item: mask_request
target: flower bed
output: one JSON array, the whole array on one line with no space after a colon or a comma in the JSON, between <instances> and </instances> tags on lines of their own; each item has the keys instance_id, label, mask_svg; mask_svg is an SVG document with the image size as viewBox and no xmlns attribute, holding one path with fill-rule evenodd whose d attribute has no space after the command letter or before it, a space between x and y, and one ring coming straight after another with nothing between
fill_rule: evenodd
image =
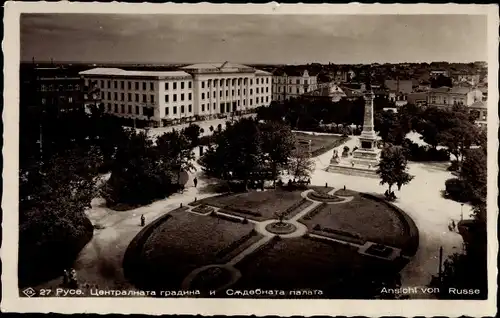
<instances>
[{"instance_id":1,"label":"flower bed","mask_svg":"<svg viewBox=\"0 0 500 318\"><path fill-rule=\"evenodd\" d=\"M334 195L339 196L344 196L348 197L350 196L354 196L358 194L359 193L348 189L338 189L334 194Z\"/></svg>"},{"instance_id":2,"label":"flower bed","mask_svg":"<svg viewBox=\"0 0 500 318\"><path fill-rule=\"evenodd\" d=\"M344 200L334 195L326 194L328 193L316 192L315 191L307 194L308 198L309 198L316 201L327 202L339 202Z\"/></svg>"},{"instance_id":3,"label":"flower bed","mask_svg":"<svg viewBox=\"0 0 500 318\"><path fill-rule=\"evenodd\" d=\"M212 207L208 206L204 204L201 204L192 209L193 212L195 212L203 214L207 214L213 212L215 209Z\"/></svg>"}]
</instances>

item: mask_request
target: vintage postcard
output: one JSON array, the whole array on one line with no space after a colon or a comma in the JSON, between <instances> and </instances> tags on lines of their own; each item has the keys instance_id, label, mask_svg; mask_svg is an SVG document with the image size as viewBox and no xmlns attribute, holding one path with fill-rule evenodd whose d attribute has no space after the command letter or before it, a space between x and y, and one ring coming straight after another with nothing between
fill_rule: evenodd
<instances>
[{"instance_id":1,"label":"vintage postcard","mask_svg":"<svg viewBox=\"0 0 500 318\"><path fill-rule=\"evenodd\" d=\"M219 4L33 3L8 2L5 6L3 52L5 57L3 179L2 312L242 315L443 316L495 316L497 292L497 245L498 5L385 5Z\"/></svg>"}]
</instances>

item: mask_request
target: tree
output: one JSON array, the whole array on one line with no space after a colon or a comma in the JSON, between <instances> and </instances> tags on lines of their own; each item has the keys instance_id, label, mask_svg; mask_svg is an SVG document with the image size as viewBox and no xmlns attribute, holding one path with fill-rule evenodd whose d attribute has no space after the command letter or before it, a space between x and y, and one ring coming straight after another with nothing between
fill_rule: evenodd
<instances>
[{"instance_id":1,"label":"tree","mask_svg":"<svg viewBox=\"0 0 500 318\"><path fill-rule=\"evenodd\" d=\"M129 142L118 150L110 178L103 188L102 193L108 205L113 206L120 204L137 205L147 204L158 198L162 198L178 190L180 186L179 181L181 171L189 171L194 168L192 162L194 158L189 142L183 134L177 131L172 131L157 138L156 144L143 132L129 132Z\"/></svg>"},{"instance_id":2,"label":"tree","mask_svg":"<svg viewBox=\"0 0 500 318\"><path fill-rule=\"evenodd\" d=\"M262 135L259 129L258 124L255 120L245 118L235 122L226 124L226 129L215 132L214 136L215 142L199 160L204 172L208 175L226 180L239 180L243 182L246 188L250 180L262 179L262 175L266 172L266 164L262 147Z\"/></svg>"},{"instance_id":3,"label":"tree","mask_svg":"<svg viewBox=\"0 0 500 318\"><path fill-rule=\"evenodd\" d=\"M167 165L171 171L175 172L177 176L177 183L179 183L180 177L180 173L183 171L190 172L196 169L193 164L194 154L192 150L193 142L189 140L184 131L179 132L175 131L171 132L165 133L157 138L156 143L156 148L161 159L161 161Z\"/></svg>"},{"instance_id":4,"label":"tree","mask_svg":"<svg viewBox=\"0 0 500 318\"><path fill-rule=\"evenodd\" d=\"M63 267L70 265L79 252L92 236L93 230L92 225L84 213L97 193L97 182L98 176L97 169L101 160L101 155L96 147L89 150L76 148L71 148L51 155L37 165L21 169L20 173L19 196L19 277L21 285L31 285L47 278L58 276Z\"/></svg>"},{"instance_id":5,"label":"tree","mask_svg":"<svg viewBox=\"0 0 500 318\"><path fill-rule=\"evenodd\" d=\"M397 185L399 191L402 186L410 182L414 177L407 173L407 160L405 155L404 150L401 146L390 146L383 149L381 154L381 158L376 172L380 176L381 180L380 185L388 184L388 190L390 194L393 185Z\"/></svg>"},{"instance_id":6,"label":"tree","mask_svg":"<svg viewBox=\"0 0 500 318\"><path fill-rule=\"evenodd\" d=\"M265 160L270 163L273 185L274 185L280 170L284 169L287 166L289 159L296 144L296 139L289 126L281 122L274 121L261 125L260 129L262 134L262 150L265 155Z\"/></svg>"},{"instance_id":7,"label":"tree","mask_svg":"<svg viewBox=\"0 0 500 318\"><path fill-rule=\"evenodd\" d=\"M182 130L182 134L187 138L191 145L191 147L196 147L199 143L199 139L200 135L202 132L200 126L199 126L195 124L190 124L189 126Z\"/></svg>"},{"instance_id":8,"label":"tree","mask_svg":"<svg viewBox=\"0 0 500 318\"><path fill-rule=\"evenodd\" d=\"M293 177L299 181L305 181L310 178L311 175L315 168L314 162L310 156L297 148L293 152L293 153L290 159L288 169L290 173Z\"/></svg>"},{"instance_id":9,"label":"tree","mask_svg":"<svg viewBox=\"0 0 500 318\"><path fill-rule=\"evenodd\" d=\"M466 152L465 159L462 165L462 169L460 171L460 178L463 182L470 195L471 203L476 207L475 212L477 219L484 221L486 218L485 210L487 193L487 159L486 148L481 147L477 149L470 149Z\"/></svg>"},{"instance_id":10,"label":"tree","mask_svg":"<svg viewBox=\"0 0 500 318\"><path fill-rule=\"evenodd\" d=\"M458 165L460 166L466 153L472 145L477 145L481 143L481 133L480 128L476 126L473 120L469 115L468 111L465 107L457 106L448 111L448 114L446 124L437 134L437 138L440 144L446 147L456 158Z\"/></svg>"}]
</instances>

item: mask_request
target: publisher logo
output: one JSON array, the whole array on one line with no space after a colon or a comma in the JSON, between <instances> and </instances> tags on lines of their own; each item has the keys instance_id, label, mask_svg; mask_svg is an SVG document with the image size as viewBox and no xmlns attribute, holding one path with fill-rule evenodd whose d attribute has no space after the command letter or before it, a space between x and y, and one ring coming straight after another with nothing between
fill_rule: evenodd
<instances>
[{"instance_id":1,"label":"publisher logo","mask_svg":"<svg viewBox=\"0 0 500 318\"><path fill-rule=\"evenodd\" d=\"M28 297L32 297L36 295L36 291L32 288L30 287L25 289L21 292Z\"/></svg>"}]
</instances>

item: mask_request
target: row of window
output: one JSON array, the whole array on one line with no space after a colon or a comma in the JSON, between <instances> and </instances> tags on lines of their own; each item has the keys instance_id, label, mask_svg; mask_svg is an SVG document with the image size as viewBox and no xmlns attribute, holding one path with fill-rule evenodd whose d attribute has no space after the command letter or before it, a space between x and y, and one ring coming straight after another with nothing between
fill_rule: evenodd
<instances>
[{"instance_id":1,"label":"row of window","mask_svg":"<svg viewBox=\"0 0 500 318\"><path fill-rule=\"evenodd\" d=\"M185 94L183 93L182 93L178 95L180 95L180 101L184 101L185 99ZM177 94L173 94L172 96L173 98L173 102L177 102ZM169 96L171 95L165 95L165 102L169 103ZM191 101L192 99L192 93L188 93L188 100Z\"/></svg>"},{"instance_id":2,"label":"row of window","mask_svg":"<svg viewBox=\"0 0 500 318\"><path fill-rule=\"evenodd\" d=\"M172 84L172 88L173 90L177 90L178 88L178 82L173 82ZM180 88L181 90L185 89L185 82L180 82ZM188 89L191 89L192 87L192 81L188 81ZM165 90L169 90L169 82L166 82L165 85Z\"/></svg>"},{"instance_id":3,"label":"row of window","mask_svg":"<svg viewBox=\"0 0 500 318\"><path fill-rule=\"evenodd\" d=\"M186 106L182 105L180 107L180 113L183 114L185 113L185 107ZM177 115L177 106L173 106L172 108L174 116L176 113ZM188 113L191 113L192 111L192 104L188 105ZM169 107L166 107L165 110L165 114L166 116L169 115Z\"/></svg>"},{"instance_id":4,"label":"row of window","mask_svg":"<svg viewBox=\"0 0 500 318\"><path fill-rule=\"evenodd\" d=\"M73 86L72 84L68 84L67 86L61 84L59 85L52 85L54 84L47 85L43 84L41 85L40 86L40 91L80 91L81 87L77 84Z\"/></svg>"},{"instance_id":5,"label":"row of window","mask_svg":"<svg viewBox=\"0 0 500 318\"><path fill-rule=\"evenodd\" d=\"M289 78L287 82L284 78L275 78L274 80L274 84L275 83L287 84L288 81L288 84L292 84L294 80L290 79ZM301 84L301 83L300 79L296 79L296 84ZM306 85L307 85L309 81L306 79L305 79L303 84Z\"/></svg>"},{"instance_id":6,"label":"row of window","mask_svg":"<svg viewBox=\"0 0 500 318\"><path fill-rule=\"evenodd\" d=\"M212 81L216 86L218 82L220 86L224 85L224 81L226 84L225 83L226 86L233 85L241 85L242 81L241 77L240 79L219 79L207 80L206 83L206 87L210 87ZM265 84L263 83L269 84L269 77L265 78L267 79L261 78L257 78L255 79L256 85L261 84ZM205 87L205 81L201 81L201 88L204 89ZM243 84L246 85L248 80L246 77L244 80L243 78ZM253 85L253 79L250 79L250 85Z\"/></svg>"},{"instance_id":7,"label":"row of window","mask_svg":"<svg viewBox=\"0 0 500 318\"><path fill-rule=\"evenodd\" d=\"M463 100L458 100L458 101L454 99L453 101L453 105L464 105L464 104ZM432 96L431 98L431 102L432 104L436 104L437 102L437 100L435 96ZM443 100L442 104L447 104L447 98L443 98Z\"/></svg>"},{"instance_id":8,"label":"row of window","mask_svg":"<svg viewBox=\"0 0 500 318\"><path fill-rule=\"evenodd\" d=\"M123 101L134 102L132 101L139 102L140 102L140 94L136 93L134 94L135 96L135 100L133 100L132 95L132 93L127 93L126 97L124 92L119 94L116 92L113 93L108 91L107 94L107 100ZM147 98L147 94L142 94L142 102L144 103L148 102ZM155 96L150 94L150 98L149 102L154 103L155 103ZM101 92L101 98L106 100L105 96L105 92ZM112 96L114 97L112 100ZM127 99L124 98L127 97Z\"/></svg>"},{"instance_id":9,"label":"row of window","mask_svg":"<svg viewBox=\"0 0 500 318\"><path fill-rule=\"evenodd\" d=\"M155 87L154 82L145 82L117 80L109 80L103 81L105 80L101 80L98 82L94 81L93 83L99 86L99 88L104 89L118 89L125 90L125 86L129 90L135 89L136 90L141 90L145 91L149 89L150 91L154 91Z\"/></svg>"},{"instance_id":10,"label":"row of window","mask_svg":"<svg viewBox=\"0 0 500 318\"><path fill-rule=\"evenodd\" d=\"M73 98L71 97L67 97L66 101L69 103L73 103ZM46 98L42 98L41 100L41 104L44 105L47 103L47 99ZM61 95L60 100L64 100L64 99ZM53 103L53 100L52 101Z\"/></svg>"}]
</instances>

